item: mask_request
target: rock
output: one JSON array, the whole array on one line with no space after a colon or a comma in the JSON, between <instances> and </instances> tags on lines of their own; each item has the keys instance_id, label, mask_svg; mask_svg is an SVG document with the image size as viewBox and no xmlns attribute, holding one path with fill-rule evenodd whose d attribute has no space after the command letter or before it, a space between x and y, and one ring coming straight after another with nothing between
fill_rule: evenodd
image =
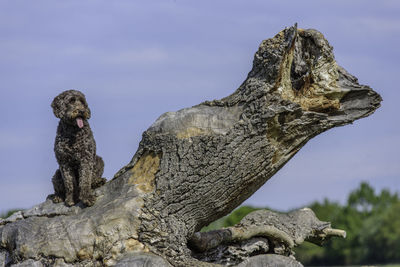
<instances>
[{"instance_id":1,"label":"rock","mask_svg":"<svg viewBox=\"0 0 400 267\"><path fill-rule=\"evenodd\" d=\"M194 107L164 114L144 133L138 149L129 164L122 168L113 179L96 191L97 201L92 207L84 208L79 206L68 208L61 204L43 203L27 211L19 213L0 222L0 249L8 251L13 264L29 261L51 264L62 259L64 264L95 266L102 265L109 266L119 263L129 253L152 253L160 256L174 266L213 266L193 258L191 249L187 245L189 239L205 225L229 213L249 197L267 181L313 137L331 128L348 124L355 120L372 114L380 105L381 97L369 87L358 83L357 79L337 64L332 53L332 48L322 34L315 30L301 30L295 26L283 30L273 38L263 41L255 55L252 69L243 83L233 94L222 99L202 103ZM261 258L270 259L269 255Z\"/></svg>"}]
</instances>

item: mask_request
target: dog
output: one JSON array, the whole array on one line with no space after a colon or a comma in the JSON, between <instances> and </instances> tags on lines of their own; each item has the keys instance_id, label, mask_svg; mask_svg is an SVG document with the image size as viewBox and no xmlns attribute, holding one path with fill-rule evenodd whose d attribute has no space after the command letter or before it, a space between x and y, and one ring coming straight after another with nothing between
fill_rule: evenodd
<instances>
[{"instance_id":1,"label":"dog","mask_svg":"<svg viewBox=\"0 0 400 267\"><path fill-rule=\"evenodd\" d=\"M90 127L88 121L91 116L91 112L89 108L84 94L76 90L67 90L55 97L51 104L55 116L60 119L57 130L54 148L56 158L59 165L59 169L55 173L52 179L55 193L47 197L55 203L59 203L65 201L66 206L72 206L81 201L87 206L92 206L95 202L95 197L92 190L105 184L106 179L102 177L104 169L104 163L101 157L96 154L96 144Z\"/></svg>"}]
</instances>

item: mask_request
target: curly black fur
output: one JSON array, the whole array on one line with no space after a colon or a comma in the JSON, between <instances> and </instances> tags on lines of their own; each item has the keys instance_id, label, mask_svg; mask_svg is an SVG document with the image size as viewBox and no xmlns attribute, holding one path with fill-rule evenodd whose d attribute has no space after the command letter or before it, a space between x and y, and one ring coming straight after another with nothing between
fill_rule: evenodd
<instances>
[{"instance_id":1,"label":"curly black fur","mask_svg":"<svg viewBox=\"0 0 400 267\"><path fill-rule=\"evenodd\" d=\"M104 168L104 163L101 157L96 155L96 144L88 120L92 116L84 95L84 94L76 90L67 90L55 97L51 106L56 117L60 119L56 136L54 149L59 168L55 173L52 179L55 194L48 196L56 203L65 201L66 205L71 206L81 201L88 206L92 206L95 202L95 197L92 190L99 187L105 183L105 178L101 178Z\"/></svg>"}]
</instances>

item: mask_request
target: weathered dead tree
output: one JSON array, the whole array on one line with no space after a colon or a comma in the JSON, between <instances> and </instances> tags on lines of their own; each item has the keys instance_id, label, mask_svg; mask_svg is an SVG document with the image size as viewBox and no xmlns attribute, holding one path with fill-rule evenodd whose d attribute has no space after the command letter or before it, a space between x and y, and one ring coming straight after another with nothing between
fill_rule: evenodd
<instances>
[{"instance_id":1,"label":"weathered dead tree","mask_svg":"<svg viewBox=\"0 0 400 267\"><path fill-rule=\"evenodd\" d=\"M333 230L325 223L317 221L309 211L300 221L289 216L287 224L269 213L263 217L258 213L251 215L258 220L243 221L241 225L221 231L229 231L227 236L222 235L221 242L214 245L204 243L203 234L195 234L204 226L229 213L250 196L281 168L311 138L331 128L348 124L357 119L371 115L380 104L381 97L367 86L358 84L357 79L337 64L332 53L332 48L320 33L314 30L301 30L295 26L282 31L273 38L263 41L255 55L253 67L244 83L230 96L178 111L165 113L144 134L138 150L129 164L120 170L111 181L96 191L97 200L94 206L88 208L74 207L68 208L61 204L53 204L48 201L0 222L0 266L15 264L70 266L142 266L145 262L160 266L197 266L229 263L229 253L219 259L211 257L212 249L230 246L235 242L252 241L256 238L263 239L258 252L269 246L269 253L283 254L233 259L234 264L244 261L239 266L254 266L262 261L267 267L270 262L286 262L286 266L300 266L296 261L286 256L290 255L290 248L304 239L320 240L329 235L343 235L343 232ZM196 252L196 248L203 247L203 252Z\"/></svg>"}]
</instances>

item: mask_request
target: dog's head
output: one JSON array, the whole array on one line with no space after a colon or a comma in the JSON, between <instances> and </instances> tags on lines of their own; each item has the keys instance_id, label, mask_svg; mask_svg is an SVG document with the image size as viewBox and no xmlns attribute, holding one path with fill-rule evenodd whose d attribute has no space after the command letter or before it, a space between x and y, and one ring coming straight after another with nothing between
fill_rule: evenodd
<instances>
[{"instance_id":1,"label":"dog's head","mask_svg":"<svg viewBox=\"0 0 400 267\"><path fill-rule=\"evenodd\" d=\"M91 113L86 100L84 94L79 91L75 90L68 90L63 92L53 99L51 106L56 117L69 124L74 125L80 128L84 127L84 121L90 119Z\"/></svg>"}]
</instances>

